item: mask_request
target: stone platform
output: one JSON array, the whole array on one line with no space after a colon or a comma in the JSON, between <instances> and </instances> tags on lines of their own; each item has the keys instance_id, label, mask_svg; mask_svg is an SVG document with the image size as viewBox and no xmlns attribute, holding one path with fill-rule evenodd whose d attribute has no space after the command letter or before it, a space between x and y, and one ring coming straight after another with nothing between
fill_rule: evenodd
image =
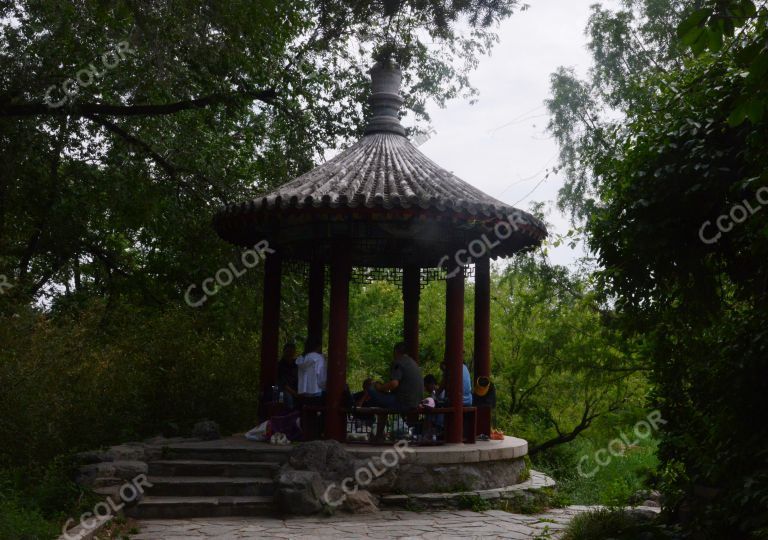
<instances>
[{"instance_id":1,"label":"stone platform","mask_svg":"<svg viewBox=\"0 0 768 540\"><path fill-rule=\"evenodd\" d=\"M424 493L470 491L505 488L519 483L525 469L524 457L528 449L527 441L512 436L498 441L479 441L473 444L446 444L434 446L409 445L404 451L398 453L396 478L391 488L391 493ZM217 440L180 443L164 449L177 458L187 457L221 461L264 461L281 464L286 461L294 445L278 446L266 443L248 441L241 434ZM357 459L374 461L383 457L386 452L392 457L393 445L344 444L344 449Z\"/></svg>"},{"instance_id":2,"label":"stone platform","mask_svg":"<svg viewBox=\"0 0 768 540\"><path fill-rule=\"evenodd\" d=\"M281 446L249 441L240 434L230 437L209 441L184 441L146 445L145 453L150 486L145 496L129 513L138 518L179 518L205 516L216 517L259 515L275 515L277 511L273 497L275 490L275 476L279 468L287 462L295 445ZM520 483L525 468L524 457L527 452L527 442L511 436L499 441L480 441L475 444L448 444L437 446L406 446L397 453L396 466L387 467L387 477L376 495L451 493L505 489ZM385 463L395 455L395 447L348 444L343 447L362 466Z\"/></svg>"}]
</instances>

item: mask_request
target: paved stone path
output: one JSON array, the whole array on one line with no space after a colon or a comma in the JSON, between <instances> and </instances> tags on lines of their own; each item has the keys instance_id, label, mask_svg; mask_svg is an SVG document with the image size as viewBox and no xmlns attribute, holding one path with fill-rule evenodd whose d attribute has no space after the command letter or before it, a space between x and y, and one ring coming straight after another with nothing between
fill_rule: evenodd
<instances>
[{"instance_id":1,"label":"paved stone path","mask_svg":"<svg viewBox=\"0 0 768 540\"><path fill-rule=\"evenodd\" d=\"M529 515L513 514L498 510L478 512L452 510L429 512L383 511L376 514L284 519L265 517L237 518L202 518L179 520L147 520L138 522L139 534L130 536L132 540L196 540L219 539L224 540L247 539L311 539L324 538L338 540L363 538L386 539L396 538L400 539L455 540L496 538L521 540L526 539L557 539L572 517L591 508L584 506L573 506L561 509L553 509L543 514Z\"/></svg>"}]
</instances>

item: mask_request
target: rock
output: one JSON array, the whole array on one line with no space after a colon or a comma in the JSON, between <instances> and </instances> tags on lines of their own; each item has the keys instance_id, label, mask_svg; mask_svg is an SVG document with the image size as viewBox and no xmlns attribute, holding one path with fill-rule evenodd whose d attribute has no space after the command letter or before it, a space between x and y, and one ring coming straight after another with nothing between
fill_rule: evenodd
<instances>
[{"instance_id":1,"label":"rock","mask_svg":"<svg viewBox=\"0 0 768 540\"><path fill-rule=\"evenodd\" d=\"M101 487L93 489L94 493L104 498L110 498L114 502L120 502L120 485L114 485L116 486Z\"/></svg>"},{"instance_id":2,"label":"rock","mask_svg":"<svg viewBox=\"0 0 768 540\"><path fill-rule=\"evenodd\" d=\"M377 498L367 490L359 490L355 492L347 494L342 505L342 509L350 513L361 514L374 513L379 511L378 502Z\"/></svg>"},{"instance_id":3,"label":"rock","mask_svg":"<svg viewBox=\"0 0 768 540\"><path fill-rule=\"evenodd\" d=\"M143 441L144 444L152 446L162 446L166 444L167 439L163 435L159 434L155 436L148 438Z\"/></svg>"},{"instance_id":4,"label":"rock","mask_svg":"<svg viewBox=\"0 0 768 540\"><path fill-rule=\"evenodd\" d=\"M388 469L380 458L357 460L336 441L331 440L323 441L319 440L301 444L293 450L286 465L279 471L276 484L275 499L282 512L305 515L318 512L325 508L330 510L338 508L354 513L368 513L378 511L378 500L369 490L359 488L378 483L378 487L394 485L394 481L388 476ZM355 473L364 469L368 472L358 475L363 486L357 486ZM341 485L345 485L351 493L342 493Z\"/></svg>"},{"instance_id":5,"label":"rock","mask_svg":"<svg viewBox=\"0 0 768 540\"><path fill-rule=\"evenodd\" d=\"M215 440L221 438L219 426L216 422L205 420L195 424L192 430L192 436L204 440Z\"/></svg>"},{"instance_id":6,"label":"rock","mask_svg":"<svg viewBox=\"0 0 768 540\"><path fill-rule=\"evenodd\" d=\"M92 484L94 488L98 488L118 486L122 485L124 482L124 480L116 477L97 477Z\"/></svg>"},{"instance_id":7,"label":"rock","mask_svg":"<svg viewBox=\"0 0 768 540\"><path fill-rule=\"evenodd\" d=\"M139 503L144 495L143 490L138 490L129 483L120 480L120 484L95 488L92 490L97 494L105 498L109 498L115 504L123 504L127 507L133 506Z\"/></svg>"},{"instance_id":8,"label":"rock","mask_svg":"<svg viewBox=\"0 0 768 540\"><path fill-rule=\"evenodd\" d=\"M644 501L650 500L655 501L660 504L661 500L661 495L659 491L655 490L641 489L634 493L629 499L629 504L638 504Z\"/></svg>"},{"instance_id":9,"label":"rock","mask_svg":"<svg viewBox=\"0 0 768 540\"><path fill-rule=\"evenodd\" d=\"M399 464L392 466L393 460L390 458L383 460L379 455L367 460L357 460L354 465L355 472L363 468L367 468L371 473L372 481L364 488L373 493L386 493L394 491L398 480L398 472L400 469Z\"/></svg>"},{"instance_id":10,"label":"rock","mask_svg":"<svg viewBox=\"0 0 768 540\"><path fill-rule=\"evenodd\" d=\"M125 444L117 445L110 448L107 452L112 458L110 461L145 461L145 448L143 444L139 443L127 443Z\"/></svg>"},{"instance_id":11,"label":"rock","mask_svg":"<svg viewBox=\"0 0 768 540\"><path fill-rule=\"evenodd\" d=\"M76 480L78 484L89 487L107 487L115 484L115 480L121 484L127 480L131 480L141 474L148 474L148 468L147 463L140 461L126 461L119 461L91 464L80 467Z\"/></svg>"},{"instance_id":12,"label":"rock","mask_svg":"<svg viewBox=\"0 0 768 540\"><path fill-rule=\"evenodd\" d=\"M658 516L657 512L654 511L648 508L629 508L625 510L628 515L635 519L639 522L646 522L655 520Z\"/></svg>"},{"instance_id":13,"label":"rock","mask_svg":"<svg viewBox=\"0 0 768 540\"><path fill-rule=\"evenodd\" d=\"M650 500L643 501L642 506L650 507L659 508L662 506L657 501L649 499Z\"/></svg>"},{"instance_id":14,"label":"rock","mask_svg":"<svg viewBox=\"0 0 768 540\"><path fill-rule=\"evenodd\" d=\"M81 452L75 455L75 459L81 464L85 465L90 464L94 464L104 462L113 461L114 457L105 451L84 451L86 452Z\"/></svg>"},{"instance_id":15,"label":"rock","mask_svg":"<svg viewBox=\"0 0 768 540\"><path fill-rule=\"evenodd\" d=\"M124 460L126 461L116 461L110 464L113 466L114 473L113 475L124 480L132 480L139 475L142 474L146 475L148 472L148 466L146 462L140 461Z\"/></svg>"},{"instance_id":16,"label":"rock","mask_svg":"<svg viewBox=\"0 0 768 540\"><path fill-rule=\"evenodd\" d=\"M369 513L378 511L378 500L371 492L374 488L384 491L394 486L396 474L379 456L369 459L355 459L339 442L332 440L323 441L319 440L301 444L293 450L287 463L282 467L277 476L275 498L279 508L284 512L304 515L318 512L323 509L332 510L338 508L354 513ZM346 493L342 492L341 485L345 486Z\"/></svg>"},{"instance_id":17,"label":"rock","mask_svg":"<svg viewBox=\"0 0 768 540\"><path fill-rule=\"evenodd\" d=\"M325 487L320 474L315 471L292 470L285 468L278 473L274 498L276 504L281 511L289 514L310 515L321 511L324 506L322 500Z\"/></svg>"},{"instance_id":18,"label":"rock","mask_svg":"<svg viewBox=\"0 0 768 540\"><path fill-rule=\"evenodd\" d=\"M354 477L356 460L343 447L337 440L318 440L304 443L296 447L291 454L288 464L292 469L317 472L326 480L340 482L347 477Z\"/></svg>"},{"instance_id":19,"label":"rock","mask_svg":"<svg viewBox=\"0 0 768 540\"><path fill-rule=\"evenodd\" d=\"M79 484L88 487L94 487L98 479L103 478L112 478L116 477L115 468L112 462L105 462L103 463L95 463L81 466L75 480Z\"/></svg>"}]
</instances>

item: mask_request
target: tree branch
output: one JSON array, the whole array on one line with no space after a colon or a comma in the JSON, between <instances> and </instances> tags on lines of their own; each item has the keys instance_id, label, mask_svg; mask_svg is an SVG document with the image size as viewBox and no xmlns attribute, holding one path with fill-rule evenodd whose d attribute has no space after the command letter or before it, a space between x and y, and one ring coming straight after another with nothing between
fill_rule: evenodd
<instances>
[{"instance_id":1,"label":"tree branch","mask_svg":"<svg viewBox=\"0 0 768 540\"><path fill-rule=\"evenodd\" d=\"M553 418L550 418L553 422L558 435L548 440L541 444L533 446L529 448L529 455L533 455L558 445L572 441L582 432L587 429L596 418L605 413L597 412L593 412L593 404L586 400L585 405L584 412L578 425L573 428L569 433L561 433L559 426L555 423ZM615 404L607 408L606 412L610 412L618 408Z\"/></svg>"},{"instance_id":2,"label":"tree branch","mask_svg":"<svg viewBox=\"0 0 768 540\"><path fill-rule=\"evenodd\" d=\"M128 132L116 124L102 117L94 115L84 115L88 119L120 137L130 144L138 147L145 151L165 172L171 179L183 181L181 175L187 173L201 178L210 185L211 189L215 190L221 202L225 205L229 203L228 198L222 190L216 186L215 182L201 173L184 168L178 167L169 161L161 155L149 144ZM194 188L190 186L191 191L203 200L207 199L197 194Z\"/></svg>"},{"instance_id":3,"label":"tree branch","mask_svg":"<svg viewBox=\"0 0 768 540\"><path fill-rule=\"evenodd\" d=\"M129 133L119 126L108 120L91 114L83 115L90 120L122 138L132 145L137 146L149 154L152 158L166 173L169 177L174 178L178 175L175 167L162 156L158 153L147 143Z\"/></svg>"},{"instance_id":4,"label":"tree branch","mask_svg":"<svg viewBox=\"0 0 768 540\"><path fill-rule=\"evenodd\" d=\"M275 102L277 93L273 88L261 91L251 91L229 94L218 93L196 99L184 100L166 104L128 105L115 105L103 103L75 103L56 108L50 106L46 103L0 103L0 116L7 117L20 117L46 115L59 115L82 116L96 115L119 116L158 116L174 114L186 110L206 108L213 105L237 103L246 100L256 100L271 104Z\"/></svg>"}]
</instances>

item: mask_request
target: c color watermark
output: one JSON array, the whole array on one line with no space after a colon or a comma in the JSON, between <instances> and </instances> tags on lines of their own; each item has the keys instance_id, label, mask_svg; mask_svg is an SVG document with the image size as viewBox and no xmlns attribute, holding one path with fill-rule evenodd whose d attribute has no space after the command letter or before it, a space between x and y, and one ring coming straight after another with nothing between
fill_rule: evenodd
<instances>
[{"instance_id":1,"label":"c color watermark","mask_svg":"<svg viewBox=\"0 0 768 540\"><path fill-rule=\"evenodd\" d=\"M107 497L106 501L98 502L93 508L92 512L86 512L81 515L80 520L81 527L86 531L96 528L99 524L98 518L108 518L121 510L128 503L136 501L144 492L145 488L150 488L154 485L149 482L146 475L140 474L134 478L129 482L124 483L119 489L118 494L121 502L116 504L112 497ZM74 536L70 535L68 531L72 529L75 519L69 518L62 527L62 538L66 540L75 540L82 535Z\"/></svg>"},{"instance_id":2,"label":"c color watermark","mask_svg":"<svg viewBox=\"0 0 768 540\"><path fill-rule=\"evenodd\" d=\"M228 286L233 282L235 278L239 278L243 275L250 269L258 265L261 260L266 258L266 253L275 253L275 250L271 249L267 240L261 240L251 249L245 250L241 255L242 268L238 269L233 263L229 263L228 267L220 268L214 275L203 280L201 286L203 293L202 297L197 300L193 300L191 294L198 286L194 283L188 287L184 296L185 302L191 307L200 307L207 301L208 297L215 295L223 288Z\"/></svg>"},{"instance_id":3,"label":"c color watermark","mask_svg":"<svg viewBox=\"0 0 768 540\"><path fill-rule=\"evenodd\" d=\"M594 454L594 461L597 464L593 470L586 472L583 469L584 464L590 459L588 455L582 456L577 465L577 470L580 476L587 478L591 478L603 467L609 465L613 457L618 457L623 455L626 448L637 444L642 440L646 439L651 436L654 431L658 430L658 424L667 424L666 420L662 419L660 411L656 410L650 413L645 419L636 423L633 429L635 437L631 443L625 433L621 432L618 438L611 440L606 447L598 450Z\"/></svg>"},{"instance_id":4,"label":"c color watermark","mask_svg":"<svg viewBox=\"0 0 768 540\"><path fill-rule=\"evenodd\" d=\"M130 43L126 41L122 41L117 43L115 48L104 53L100 56L101 64L101 71L92 63L76 72L75 76L64 81L60 86L64 94L62 98L57 101L53 100L52 93L57 90L57 85L51 85L46 91L44 97L44 101L49 108L58 108L62 106L75 95L77 94L79 88L86 88L92 85L96 79L103 77L108 71L114 69L120 62L125 60L127 55L136 55L136 50L131 48Z\"/></svg>"},{"instance_id":5,"label":"c color watermark","mask_svg":"<svg viewBox=\"0 0 768 540\"><path fill-rule=\"evenodd\" d=\"M705 230L712 226L712 221L705 221L699 229L699 237L702 242L706 244L713 244L719 241L723 234L729 232L734 228L735 224L741 224L749 217L757 212L764 206L768 205L768 186L758 188L755 194L755 198L759 204L754 207L746 198L739 204L734 205L730 210L728 214L724 214L718 217L715 221L718 232L713 235L705 236Z\"/></svg>"},{"instance_id":6,"label":"c color watermark","mask_svg":"<svg viewBox=\"0 0 768 540\"><path fill-rule=\"evenodd\" d=\"M380 477L392 468L397 467L405 455L414 452L407 440L401 440L395 443L394 448L383 451L380 457L381 467L379 467L370 459L365 466L358 468L355 472L354 477L348 477L341 481L340 486L342 493L332 501L332 491L336 490L339 486L332 482L326 489L323 496L324 503L335 508L342 504L346 499L347 495L351 495L357 492L360 487L365 487L369 485L376 479Z\"/></svg>"},{"instance_id":7,"label":"c color watermark","mask_svg":"<svg viewBox=\"0 0 768 540\"><path fill-rule=\"evenodd\" d=\"M453 256L454 268L445 276L449 279L454 278L463 267L469 265L472 259L479 259L496 247L504 240L508 238L523 225L530 225L531 223L524 213L517 210L507 216L506 221L500 221L493 227L493 235L496 237L492 239L485 234L469 242L466 249L459 249ZM444 255L436 265L440 268L446 267L451 260L450 255Z\"/></svg>"}]
</instances>

